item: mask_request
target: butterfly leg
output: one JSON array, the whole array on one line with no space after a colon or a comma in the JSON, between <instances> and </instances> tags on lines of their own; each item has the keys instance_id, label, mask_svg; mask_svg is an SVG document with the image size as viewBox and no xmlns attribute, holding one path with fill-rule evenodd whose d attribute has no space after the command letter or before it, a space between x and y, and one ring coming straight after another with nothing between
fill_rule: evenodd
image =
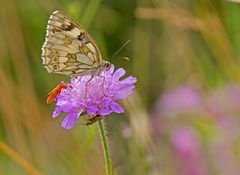
<instances>
[{"instance_id":1,"label":"butterfly leg","mask_svg":"<svg viewBox=\"0 0 240 175\"><path fill-rule=\"evenodd\" d=\"M105 77L104 76L100 76L102 79L103 77L102 85L101 89L102 87L102 92L105 96L106 95L104 91L105 79Z\"/></svg>"},{"instance_id":2,"label":"butterfly leg","mask_svg":"<svg viewBox=\"0 0 240 175\"><path fill-rule=\"evenodd\" d=\"M86 85L85 98L87 97L87 93L88 85L93 78L94 76L93 74L90 79L87 81Z\"/></svg>"},{"instance_id":3,"label":"butterfly leg","mask_svg":"<svg viewBox=\"0 0 240 175\"><path fill-rule=\"evenodd\" d=\"M79 81L78 79L77 83L81 82L82 78L82 76L80 76Z\"/></svg>"}]
</instances>

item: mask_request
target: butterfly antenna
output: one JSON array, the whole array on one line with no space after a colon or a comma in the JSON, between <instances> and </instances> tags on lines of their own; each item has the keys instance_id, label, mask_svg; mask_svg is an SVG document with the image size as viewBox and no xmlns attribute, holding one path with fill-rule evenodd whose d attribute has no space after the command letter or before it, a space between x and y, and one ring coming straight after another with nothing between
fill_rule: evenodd
<instances>
[{"instance_id":1,"label":"butterfly antenna","mask_svg":"<svg viewBox=\"0 0 240 175\"><path fill-rule=\"evenodd\" d=\"M115 57L125 46L131 42L131 40L129 40L125 42L115 53L111 58Z\"/></svg>"}]
</instances>

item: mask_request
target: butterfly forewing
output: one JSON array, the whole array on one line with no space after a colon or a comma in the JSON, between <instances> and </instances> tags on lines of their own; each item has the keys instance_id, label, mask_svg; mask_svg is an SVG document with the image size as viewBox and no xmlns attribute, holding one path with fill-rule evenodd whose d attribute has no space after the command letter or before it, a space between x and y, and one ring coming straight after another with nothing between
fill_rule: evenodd
<instances>
[{"instance_id":1,"label":"butterfly forewing","mask_svg":"<svg viewBox=\"0 0 240 175\"><path fill-rule=\"evenodd\" d=\"M77 22L64 13L60 11L53 12L48 21L46 38L42 48L42 58L44 67L48 70L49 73L56 73L63 74L69 76L73 76L90 74L94 74L95 69L99 67L102 63L102 57L100 52L95 42L85 29L80 26Z\"/></svg>"}]
</instances>

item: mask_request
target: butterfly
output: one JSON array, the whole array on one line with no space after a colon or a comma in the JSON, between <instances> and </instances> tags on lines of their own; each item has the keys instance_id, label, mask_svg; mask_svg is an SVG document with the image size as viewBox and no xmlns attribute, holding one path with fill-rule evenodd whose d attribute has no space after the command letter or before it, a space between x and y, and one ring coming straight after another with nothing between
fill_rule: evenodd
<instances>
[{"instance_id":1,"label":"butterfly","mask_svg":"<svg viewBox=\"0 0 240 175\"><path fill-rule=\"evenodd\" d=\"M45 41L42 47L42 63L49 73L54 73L63 74L67 76L73 77L85 75L90 75L92 76L99 75L102 71L110 69L110 63L102 59L101 53L96 43L87 31L82 27L73 19L67 15L63 12L59 11L54 11L49 18L46 31L47 31Z\"/></svg>"}]
</instances>

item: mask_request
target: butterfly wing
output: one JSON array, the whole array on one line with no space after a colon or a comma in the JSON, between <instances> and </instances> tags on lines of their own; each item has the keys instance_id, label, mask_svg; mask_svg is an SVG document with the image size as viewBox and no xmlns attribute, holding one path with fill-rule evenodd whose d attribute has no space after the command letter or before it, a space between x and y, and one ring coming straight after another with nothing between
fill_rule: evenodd
<instances>
[{"instance_id":1,"label":"butterfly wing","mask_svg":"<svg viewBox=\"0 0 240 175\"><path fill-rule=\"evenodd\" d=\"M102 57L96 43L84 28L83 28L74 20L64 13L60 11L53 12L48 21L46 38L42 48L42 63L49 73L56 73L63 74L69 76L84 75L89 74L93 74L95 70L102 62Z\"/></svg>"}]
</instances>

